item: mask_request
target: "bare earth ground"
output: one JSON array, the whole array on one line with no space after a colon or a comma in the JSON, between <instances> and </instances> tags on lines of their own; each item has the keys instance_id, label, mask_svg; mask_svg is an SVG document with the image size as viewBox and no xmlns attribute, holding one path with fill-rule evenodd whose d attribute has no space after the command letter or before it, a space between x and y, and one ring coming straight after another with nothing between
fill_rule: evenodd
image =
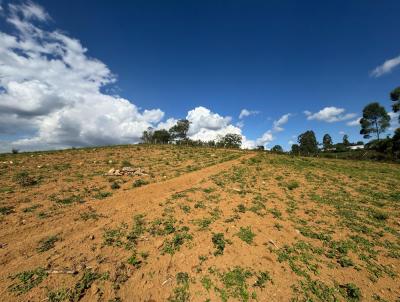
<instances>
[{"instance_id":1,"label":"bare earth ground","mask_svg":"<svg viewBox=\"0 0 400 302\"><path fill-rule=\"evenodd\" d=\"M121 146L115 147L0 156L0 173L0 245L1 266L0 287L1 301L400 301L400 170L398 165L310 158L294 158L284 155L214 149L165 146ZM124 166L142 167L149 176L103 176L109 169Z\"/></svg>"}]
</instances>

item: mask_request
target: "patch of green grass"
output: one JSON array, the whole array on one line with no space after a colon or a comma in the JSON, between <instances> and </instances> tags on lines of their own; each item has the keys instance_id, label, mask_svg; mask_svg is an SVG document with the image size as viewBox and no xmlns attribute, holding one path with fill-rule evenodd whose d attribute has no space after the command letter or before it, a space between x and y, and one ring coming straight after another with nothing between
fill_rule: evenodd
<instances>
[{"instance_id":1,"label":"patch of green grass","mask_svg":"<svg viewBox=\"0 0 400 302\"><path fill-rule=\"evenodd\" d=\"M354 264L352 260L348 257L342 257L338 259L338 263L342 266L340 267L349 267L354 266Z\"/></svg>"},{"instance_id":2,"label":"patch of green grass","mask_svg":"<svg viewBox=\"0 0 400 302\"><path fill-rule=\"evenodd\" d=\"M211 223L213 222L212 219L208 218L204 218L200 219L193 222L199 227L199 230L204 231L202 230L207 230Z\"/></svg>"},{"instance_id":3,"label":"patch of green grass","mask_svg":"<svg viewBox=\"0 0 400 302\"><path fill-rule=\"evenodd\" d=\"M246 212L246 208L243 204L239 204L237 207L237 211L241 213L245 213Z\"/></svg>"},{"instance_id":4,"label":"patch of green grass","mask_svg":"<svg viewBox=\"0 0 400 302\"><path fill-rule=\"evenodd\" d=\"M173 255L176 251L179 251L181 246L187 241L193 239L192 235L188 233L189 228L185 227L178 231L177 232L176 231L171 239L166 239L163 244L162 250L162 254L166 254L165 253Z\"/></svg>"},{"instance_id":5,"label":"patch of green grass","mask_svg":"<svg viewBox=\"0 0 400 302\"><path fill-rule=\"evenodd\" d=\"M228 301L230 297L238 299L241 301L248 301L250 297L248 290L247 279L253 276L251 272L240 267L236 267L228 272L223 273L220 277L221 281L225 288L218 290L223 301Z\"/></svg>"},{"instance_id":6,"label":"patch of green grass","mask_svg":"<svg viewBox=\"0 0 400 302\"><path fill-rule=\"evenodd\" d=\"M84 296L86 292L96 280L101 278L103 276L99 274L90 270L85 270L80 280L76 283L74 287L71 291L70 298L69 300L75 302L81 300Z\"/></svg>"},{"instance_id":7,"label":"patch of green grass","mask_svg":"<svg viewBox=\"0 0 400 302\"><path fill-rule=\"evenodd\" d=\"M266 272L261 272L257 275L257 279L253 286L256 287L265 288L265 284L269 281L273 282L272 281L272 278L270 277L269 272L265 271Z\"/></svg>"},{"instance_id":8,"label":"patch of green grass","mask_svg":"<svg viewBox=\"0 0 400 302\"><path fill-rule=\"evenodd\" d=\"M374 210L376 211L371 211L371 217L375 219L376 220L380 221L384 221L388 219L389 215L387 213L380 211Z\"/></svg>"},{"instance_id":9,"label":"patch of green grass","mask_svg":"<svg viewBox=\"0 0 400 302\"><path fill-rule=\"evenodd\" d=\"M80 218L85 221L92 219L94 220L98 220L100 216L99 214L98 214L93 210L89 211L80 213Z\"/></svg>"},{"instance_id":10,"label":"patch of green grass","mask_svg":"<svg viewBox=\"0 0 400 302\"><path fill-rule=\"evenodd\" d=\"M187 214L190 213L191 209L192 208L188 205L180 204L179 206L182 210L183 212Z\"/></svg>"},{"instance_id":11,"label":"patch of green grass","mask_svg":"<svg viewBox=\"0 0 400 302\"><path fill-rule=\"evenodd\" d=\"M190 301L189 282L189 277L188 273L184 272L179 272L176 276L176 281L178 285L178 286L174 288L174 292L173 295L168 298L168 302L185 302Z\"/></svg>"},{"instance_id":12,"label":"patch of green grass","mask_svg":"<svg viewBox=\"0 0 400 302\"><path fill-rule=\"evenodd\" d=\"M44 219L50 217L51 215L42 211L43 212L38 213L37 216L39 219Z\"/></svg>"},{"instance_id":13,"label":"patch of green grass","mask_svg":"<svg viewBox=\"0 0 400 302\"><path fill-rule=\"evenodd\" d=\"M142 264L142 260L138 259L137 255L136 254L135 252L128 260L128 263L132 265L133 266L138 269L140 268Z\"/></svg>"},{"instance_id":14,"label":"patch of green grass","mask_svg":"<svg viewBox=\"0 0 400 302\"><path fill-rule=\"evenodd\" d=\"M106 198L112 195L112 193L110 192L104 191L101 191L97 192L94 196L94 198L101 200Z\"/></svg>"},{"instance_id":15,"label":"patch of green grass","mask_svg":"<svg viewBox=\"0 0 400 302\"><path fill-rule=\"evenodd\" d=\"M39 241L39 245L36 250L40 253L47 251L55 247L55 243L60 240L59 239L59 238L56 234L55 236L51 236L44 238Z\"/></svg>"},{"instance_id":16,"label":"patch of green grass","mask_svg":"<svg viewBox=\"0 0 400 302\"><path fill-rule=\"evenodd\" d=\"M210 290L212 286L212 282L210 278L211 277L205 276L201 278L201 283L206 290L208 291Z\"/></svg>"},{"instance_id":17,"label":"patch of green grass","mask_svg":"<svg viewBox=\"0 0 400 302\"><path fill-rule=\"evenodd\" d=\"M176 231L175 224L175 220L173 217L169 217L165 219L157 219L152 222L148 232L152 235L156 235L163 236L174 233Z\"/></svg>"},{"instance_id":18,"label":"patch of green grass","mask_svg":"<svg viewBox=\"0 0 400 302\"><path fill-rule=\"evenodd\" d=\"M53 169L57 171L63 171L67 170L71 168L71 164L67 163L63 163L65 164L57 164L53 166Z\"/></svg>"},{"instance_id":19,"label":"patch of green grass","mask_svg":"<svg viewBox=\"0 0 400 302\"><path fill-rule=\"evenodd\" d=\"M204 201L199 201L195 203L194 208L199 209L197 208L205 209L206 207Z\"/></svg>"},{"instance_id":20,"label":"patch of green grass","mask_svg":"<svg viewBox=\"0 0 400 302\"><path fill-rule=\"evenodd\" d=\"M48 275L48 274L44 268L36 268L36 269L19 273L10 277L13 281L17 279L17 283L12 284L8 289L12 292L14 292L18 294L18 295L26 293L41 283Z\"/></svg>"},{"instance_id":21,"label":"patch of green grass","mask_svg":"<svg viewBox=\"0 0 400 302\"><path fill-rule=\"evenodd\" d=\"M288 182L286 186L289 190L293 190L299 187L299 183L296 181L292 181Z\"/></svg>"},{"instance_id":22,"label":"patch of green grass","mask_svg":"<svg viewBox=\"0 0 400 302\"><path fill-rule=\"evenodd\" d=\"M238 233L236 235L242 240L248 244L250 244L252 243L255 236L255 235L252 231L250 227L244 227L246 228L240 227L240 229Z\"/></svg>"},{"instance_id":23,"label":"patch of green grass","mask_svg":"<svg viewBox=\"0 0 400 302\"><path fill-rule=\"evenodd\" d=\"M304 301L313 301L315 300L317 301L336 302L340 300L336 297L336 292L337 292L336 288L332 287L330 287L321 281L317 280L312 280L308 278L307 279L303 281L303 280L300 281L301 287L303 290L305 296L303 300Z\"/></svg>"},{"instance_id":24,"label":"patch of green grass","mask_svg":"<svg viewBox=\"0 0 400 302\"><path fill-rule=\"evenodd\" d=\"M269 211L274 217L275 218L280 219L282 218L282 214L278 209L274 208L273 209L269 209Z\"/></svg>"},{"instance_id":25,"label":"patch of green grass","mask_svg":"<svg viewBox=\"0 0 400 302\"><path fill-rule=\"evenodd\" d=\"M132 186L134 187L134 188L143 186L149 184L149 182L145 180L141 179L138 179L134 181Z\"/></svg>"},{"instance_id":26,"label":"patch of green grass","mask_svg":"<svg viewBox=\"0 0 400 302\"><path fill-rule=\"evenodd\" d=\"M79 195L72 194L72 195L65 197L58 197L55 195L51 195L50 198L53 202L54 201L59 204L65 205L69 205L73 203L84 203L84 199Z\"/></svg>"},{"instance_id":27,"label":"patch of green grass","mask_svg":"<svg viewBox=\"0 0 400 302\"><path fill-rule=\"evenodd\" d=\"M116 182L115 181L111 183L110 188L114 190L121 188L120 187L120 185Z\"/></svg>"},{"instance_id":28,"label":"patch of green grass","mask_svg":"<svg viewBox=\"0 0 400 302\"><path fill-rule=\"evenodd\" d=\"M215 249L214 254L215 256L220 255L222 255L224 251L226 243L226 241L223 233L214 233L212 237L212 242L216 251Z\"/></svg>"},{"instance_id":29,"label":"patch of green grass","mask_svg":"<svg viewBox=\"0 0 400 302\"><path fill-rule=\"evenodd\" d=\"M354 284L352 283L346 283L348 284L340 285L340 290L342 295L349 301L353 302L360 301L362 297L360 289Z\"/></svg>"},{"instance_id":30,"label":"patch of green grass","mask_svg":"<svg viewBox=\"0 0 400 302\"><path fill-rule=\"evenodd\" d=\"M15 212L14 209L14 207L12 206L3 206L1 207L0 208L0 214L5 215L9 215Z\"/></svg>"},{"instance_id":31,"label":"patch of green grass","mask_svg":"<svg viewBox=\"0 0 400 302\"><path fill-rule=\"evenodd\" d=\"M224 222L229 223L231 223L235 221L235 220L239 220L240 218L241 217L237 214L234 215L224 220Z\"/></svg>"},{"instance_id":32,"label":"patch of green grass","mask_svg":"<svg viewBox=\"0 0 400 302\"><path fill-rule=\"evenodd\" d=\"M138 214L133 217L134 222L131 230L127 236L127 239L129 243L129 247L133 247L136 245L138 240L140 236L144 234L146 230L146 222L144 218L145 216L142 214Z\"/></svg>"},{"instance_id":33,"label":"patch of green grass","mask_svg":"<svg viewBox=\"0 0 400 302\"><path fill-rule=\"evenodd\" d=\"M39 204L34 204L36 205L33 205L29 207L27 207L21 210L25 213L28 213L33 212L37 209L43 206Z\"/></svg>"},{"instance_id":34,"label":"patch of green grass","mask_svg":"<svg viewBox=\"0 0 400 302\"><path fill-rule=\"evenodd\" d=\"M51 291L48 292L47 297L49 302L59 302L66 301L70 299L70 293L69 289L64 288L60 288L62 289L59 289Z\"/></svg>"},{"instance_id":35,"label":"patch of green grass","mask_svg":"<svg viewBox=\"0 0 400 302\"><path fill-rule=\"evenodd\" d=\"M120 228L112 229L106 229L103 235L103 245L110 246L114 246L119 247L123 246L124 243L122 239L126 234L126 230L122 227L118 227Z\"/></svg>"}]
</instances>

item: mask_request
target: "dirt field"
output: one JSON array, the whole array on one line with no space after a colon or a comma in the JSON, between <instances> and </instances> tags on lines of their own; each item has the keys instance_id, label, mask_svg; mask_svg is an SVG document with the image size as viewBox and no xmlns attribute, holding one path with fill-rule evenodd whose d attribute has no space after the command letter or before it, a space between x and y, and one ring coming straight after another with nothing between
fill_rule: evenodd
<instances>
[{"instance_id":1,"label":"dirt field","mask_svg":"<svg viewBox=\"0 0 400 302\"><path fill-rule=\"evenodd\" d=\"M0 301L302 301L400 301L400 165L311 158L294 158L284 155L215 149L166 146L120 146L0 156L0 262L1 266ZM111 168L118 169L124 167L141 167L142 175L104 176Z\"/></svg>"}]
</instances>

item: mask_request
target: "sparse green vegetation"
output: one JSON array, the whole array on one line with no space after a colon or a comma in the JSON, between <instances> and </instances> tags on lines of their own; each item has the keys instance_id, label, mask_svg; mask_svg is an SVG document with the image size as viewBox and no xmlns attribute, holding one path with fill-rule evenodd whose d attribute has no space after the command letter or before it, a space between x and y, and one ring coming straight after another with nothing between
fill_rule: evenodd
<instances>
[{"instance_id":1,"label":"sparse green vegetation","mask_svg":"<svg viewBox=\"0 0 400 302\"><path fill-rule=\"evenodd\" d=\"M17 183L21 186L23 187L27 187L35 185L38 183L37 179L29 175L30 174L26 171L21 171L16 174L14 178Z\"/></svg>"},{"instance_id":2,"label":"sparse green vegetation","mask_svg":"<svg viewBox=\"0 0 400 302\"><path fill-rule=\"evenodd\" d=\"M87 300L121 301L127 294L134 300L151 299L143 293L153 284L158 284L164 298L152 292L154 300L185 301L370 301L396 301L396 292L385 289L395 287L399 280L400 238L398 203L400 199L397 188L400 183L398 165L291 156L280 153L237 151L179 146L157 146L141 145L109 148L59 151L50 154L42 153L41 161L48 161L50 165L37 168L36 154L3 155L21 157L14 161L14 172L10 175L5 165L0 167L0 179L5 183L0 192L0 220L3 224L1 248L5 253L3 269L9 278L5 294L7 301L20 300L76 301ZM136 167L143 167L147 175L141 180L156 184L134 191L129 185L139 178L135 175L104 175L112 168L127 166L123 158L132 158ZM14 177L22 166L27 173L39 181L37 185L25 187L18 184ZM15 274L14 258L30 268L39 263L45 268ZM218 168L193 172L239 156L244 157ZM68 156L69 152L76 152L69 166L52 158ZM55 231L40 241L36 233L38 229ZM290 284L284 295L276 289L283 284ZM107 198L112 192L114 197L100 202L96 198ZM15 245L10 238L15 238L24 244Z\"/></svg>"},{"instance_id":3,"label":"sparse green vegetation","mask_svg":"<svg viewBox=\"0 0 400 302\"><path fill-rule=\"evenodd\" d=\"M149 182L145 180L141 179L138 179L134 181L133 186L134 188L143 186L148 184Z\"/></svg>"},{"instance_id":4,"label":"sparse green vegetation","mask_svg":"<svg viewBox=\"0 0 400 302\"><path fill-rule=\"evenodd\" d=\"M214 254L215 256L224 254L223 253L225 248L226 241L223 233L214 233L212 237L212 242L216 250L215 250Z\"/></svg>"},{"instance_id":5,"label":"sparse green vegetation","mask_svg":"<svg viewBox=\"0 0 400 302\"><path fill-rule=\"evenodd\" d=\"M49 250L55 247L55 243L60 240L58 236L54 235L56 236L52 236L46 237L39 241L37 249L37 251L41 253Z\"/></svg>"},{"instance_id":6,"label":"sparse green vegetation","mask_svg":"<svg viewBox=\"0 0 400 302\"><path fill-rule=\"evenodd\" d=\"M252 243L255 236L255 235L252 231L250 227L244 227L246 228L240 227L240 231L236 234L239 238L248 244L250 244Z\"/></svg>"},{"instance_id":7,"label":"sparse green vegetation","mask_svg":"<svg viewBox=\"0 0 400 302\"><path fill-rule=\"evenodd\" d=\"M29 291L33 288L39 285L48 275L44 268L37 268L36 269L22 272L14 275L10 277L12 280L17 280L17 282L13 284L9 287L9 290L18 294L23 294Z\"/></svg>"},{"instance_id":8,"label":"sparse green vegetation","mask_svg":"<svg viewBox=\"0 0 400 302\"><path fill-rule=\"evenodd\" d=\"M0 214L4 215L8 215L14 213L14 207L10 206L4 206L0 207Z\"/></svg>"}]
</instances>

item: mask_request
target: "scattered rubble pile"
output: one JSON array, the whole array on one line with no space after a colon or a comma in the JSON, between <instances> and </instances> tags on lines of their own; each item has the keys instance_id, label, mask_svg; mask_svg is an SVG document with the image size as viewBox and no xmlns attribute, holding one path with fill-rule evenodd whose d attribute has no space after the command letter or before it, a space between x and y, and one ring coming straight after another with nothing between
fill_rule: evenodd
<instances>
[{"instance_id":1,"label":"scattered rubble pile","mask_svg":"<svg viewBox=\"0 0 400 302\"><path fill-rule=\"evenodd\" d=\"M120 169L115 169L113 168L108 171L105 175L108 176L121 176L125 175L132 176L144 176L148 175L142 168L138 167L137 168L131 167L124 167Z\"/></svg>"}]
</instances>

